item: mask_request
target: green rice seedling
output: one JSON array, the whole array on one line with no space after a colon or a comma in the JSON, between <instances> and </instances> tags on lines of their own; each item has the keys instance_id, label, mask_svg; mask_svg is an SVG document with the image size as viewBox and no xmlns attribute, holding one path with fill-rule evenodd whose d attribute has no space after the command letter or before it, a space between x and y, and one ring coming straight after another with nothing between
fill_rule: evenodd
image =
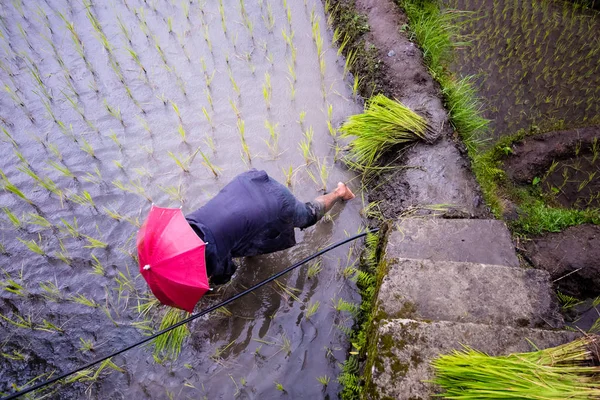
<instances>
[{"instance_id":1,"label":"green rice seedling","mask_svg":"<svg viewBox=\"0 0 600 400\"><path fill-rule=\"evenodd\" d=\"M90 248L92 249L97 248L104 249L108 247L108 244L100 240L99 240L87 235L83 235L83 237L87 240L88 244L83 246L85 248Z\"/></svg>"},{"instance_id":2,"label":"green rice seedling","mask_svg":"<svg viewBox=\"0 0 600 400\"><path fill-rule=\"evenodd\" d=\"M59 246L61 250L59 251L55 251L53 254L54 257L60 260L66 264L67 265L71 265L71 259L67 250L61 238L59 238Z\"/></svg>"},{"instance_id":3,"label":"green rice seedling","mask_svg":"<svg viewBox=\"0 0 600 400\"><path fill-rule=\"evenodd\" d=\"M487 399L503 397L509 392L513 398L565 399L570 398L592 398L600 395L600 385L595 378L600 369L595 363L596 357L595 349L598 345L599 337L595 335L586 335L564 345L528 353L517 353L493 357L466 346L461 350L455 350L449 354L440 356L431 362L435 372L435 377L432 382L441 386L444 391L441 396L459 399L475 398L480 399Z\"/></svg>"},{"instance_id":4,"label":"green rice seedling","mask_svg":"<svg viewBox=\"0 0 600 400\"><path fill-rule=\"evenodd\" d=\"M71 223L61 218L62 226L58 226L59 231L64 234L67 234L72 237L76 239L80 238L82 236L80 232L79 233L79 228L78 223L76 217L73 217L73 223Z\"/></svg>"},{"instance_id":5,"label":"green rice seedling","mask_svg":"<svg viewBox=\"0 0 600 400\"><path fill-rule=\"evenodd\" d=\"M358 93L358 90L360 86L362 79L357 75L355 75L353 81L352 89L352 93L353 97L356 97Z\"/></svg>"},{"instance_id":6,"label":"green rice seedling","mask_svg":"<svg viewBox=\"0 0 600 400\"><path fill-rule=\"evenodd\" d=\"M48 160L47 163L53 168L57 171L59 172L66 177L69 178L75 179L76 178L73 172L69 170L69 168L64 165L60 164L53 160Z\"/></svg>"},{"instance_id":7,"label":"green rice seedling","mask_svg":"<svg viewBox=\"0 0 600 400\"><path fill-rule=\"evenodd\" d=\"M74 295L69 298L69 300L75 303L83 305L91 308L95 308L99 307L98 303L97 303L92 299L87 298L85 295L80 293L81 294Z\"/></svg>"},{"instance_id":8,"label":"green rice seedling","mask_svg":"<svg viewBox=\"0 0 600 400\"><path fill-rule=\"evenodd\" d=\"M556 292L558 301L562 310L565 311L570 309L578 305L583 303L583 302L574 297L562 293L562 292L558 291Z\"/></svg>"},{"instance_id":9,"label":"green rice seedling","mask_svg":"<svg viewBox=\"0 0 600 400\"><path fill-rule=\"evenodd\" d=\"M34 180L39 186L56 195L62 200L64 194L57 184L48 177L43 178L39 176L30 168L26 166L22 165L16 168L24 173Z\"/></svg>"},{"instance_id":10,"label":"green rice seedling","mask_svg":"<svg viewBox=\"0 0 600 400\"><path fill-rule=\"evenodd\" d=\"M130 47L126 47L126 49L132 59L147 77L147 71L143 64L142 63L137 53Z\"/></svg>"},{"instance_id":11,"label":"green rice seedling","mask_svg":"<svg viewBox=\"0 0 600 400\"><path fill-rule=\"evenodd\" d=\"M44 318L41 325L34 326L34 329L42 331L51 332L55 332L64 333L64 330L56 325L50 322L45 319Z\"/></svg>"},{"instance_id":12,"label":"green rice seedling","mask_svg":"<svg viewBox=\"0 0 600 400\"><path fill-rule=\"evenodd\" d=\"M168 62L165 54L156 36L153 36L154 42L155 47L160 56L163 63L167 68L168 66Z\"/></svg>"},{"instance_id":13,"label":"green rice seedling","mask_svg":"<svg viewBox=\"0 0 600 400\"><path fill-rule=\"evenodd\" d=\"M17 92L12 89L8 84L4 84L4 89L9 95L15 104L16 105L21 107L25 107L25 104L21 97L17 94Z\"/></svg>"},{"instance_id":14,"label":"green rice seedling","mask_svg":"<svg viewBox=\"0 0 600 400\"><path fill-rule=\"evenodd\" d=\"M42 246L42 239L41 234L38 234L38 241L37 243L34 239L28 240L26 240L19 238L16 239L21 242L23 244L32 252L36 254L44 256L46 255L45 251Z\"/></svg>"},{"instance_id":15,"label":"green rice seedling","mask_svg":"<svg viewBox=\"0 0 600 400\"><path fill-rule=\"evenodd\" d=\"M293 176L294 173L293 166L290 166L287 171L285 168L282 168L283 173L285 177L286 186L291 189Z\"/></svg>"},{"instance_id":16,"label":"green rice seedling","mask_svg":"<svg viewBox=\"0 0 600 400\"><path fill-rule=\"evenodd\" d=\"M305 318L310 319L318 310L321 302L317 301L313 303L310 303L307 307L305 311Z\"/></svg>"},{"instance_id":17,"label":"green rice seedling","mask_svg":"<svg viewBox=\"0 0 600 400\"><path fill-rule=\"evenodd\" d=\"M115 220L118 221L124 220L125 218L123 215L114 210L110 209L106 207L103 207L103 211L107 214L106 215Z\"/></svg>"},{"instance_id":18,"label":"green rice seedling","mask_svg":"<svg viewBox=\"0 0 600 400\"><path fill-rule=\"evenodd\" d=\"M36 213L31 212L27 214L27 223L33 225L39 226L43 228L51 228L53 227L52 223L42 216Z\"/></svg>"},{"instance_id":19,"label":"green rice seedling","mask_svg":"<svg viewBox=\"0 0 600 400\"><path fill-rule=\"evenodd\" d=\"M225 14L223 3L223 1L221 0L219 0L219 13L220 13L222 29L225 35L227 35L227 30Z\"/></svg>"},{"instance_id":20,"label":"green rice seedling","mask_svg":"<svg viewBox=\"0 0 600 400\"><path fill-rule=\"evenodd\" d=\"M173 34L173 19L170 15L167 19L167 24L168 32L169 34Z\"/></svg>"},{"instance_id":21,"label":"green rice seedling","mask_svg":"<svg viewBox=\"0 0 600 400\"><path fill-rule=\"evenodd\" d=\"M272 93L271 77L269 73L265 71L265 81L263 85L263 96L268 110L269 108L270 110Z\"/></svg>"},{"instance_id":22,"label":"green rice seedling","mask_svg":"<svg viewBox=\"0 0 600 400\"><path fill-rule=\"evenodd\" d=\"M274 382L275 384L276 389L281 392L286 392L285 389L282 384L278 382Z\"/></svg>"},{"instance_id":23,"label":"green rice seedling","mask_svg":"<svg viewBox=\"0 0 600 400\"><path fill-rule=\"evenodd\" d=\"M267 128L269 135L269 140L265 141L267 145L275 157L278 153L278 146L279 140L278 123L273 124L269 120L265 120L264 126Z\"/></svg>"},{"instance_id":24,"label":"green rice seedling","mask_svg":"<svg viewBox=\"0 0 600 400\"><path fill-rule=\"evenodd\" d=\"M319 259L310 265L307 272L307 279L311 279L317 276L322 270L322 261L319 257Z\"/></svg>"},{"instance_id":25,"label":"green rice seedling","mask_svg":"<svg viewBox=\"0 0 600 400\"><path fill-rule=\"evenodd\" d=\"M241 119L241 113L234 100L230 99L229 102L232 109L235 114L237 119Z\"/></svg>"},{"instance_id":26,"label":"green rice seedling","mask_svg":"<svg viewBox=\"0 0 600 400\"><path fill-rule=\"evenodd\" d=\"M298 144L302 152L306 165L308 165L315 160L314 154L311 151L312 142L314 133L313 128L309 127L303 135L303 140Z\"/></svg>"},{"instance_id":27,"label":"green rice seedling","mask_svg":"<svg viewBox=\"0 0 600 400\"><path fill-rule=\"evenodd\" d=\"M13 318L8 317L3 314L0 313L0 318L1 318L12 325L18 328L31 329L33 329L34 325L32 321L31 322L31 317L29 314L26 319L23 316L13 313Z\"/></svg>"},{"instance_id":28,"label":"green rice seedling","mask_svg":"<svg viewBox=\"0 0 600 400\"><path fill-rule=\"evenodd\" d=\"M26 61L27 59L26 65L29 72L33 79L36 84L37 88L45 97L47 99L51 102L53 102L53 96L48 92L47 87L43 80L40 72L37 65L26 55Z\"/></svg>"},{"instance_id":29,"label":"green rice seedling","mask_svg":"<svg viewBox=\"0 0 600 400\"><path fill-rule=\"evenodd\" d=\"M133 46L132 42L131 35L128 29L123 22L120 15L117 15L117 19L119 26L121 32L123 36L127 41L130 46Z\"/></svg>"},{"instance_id":30,"label":"green rice seedling","mask_svg":"<svg viewBox=\"0 0 600 400\"><path fill-rule=\"evenodd\" d=\"M187 325L183 325L172 330L165 334L158 337L153 341L154 345L154 354L157 355L163 354L173 359L177 359L181 351L182 346L185 339L190 333ZM159 328L160 330L165 329L175 324L188 317L190 314L185 311L169 307L164 314Z\"/></svg>"},{"instance_id":31,"label":"green rice seedling","mask_svg":"<svg viewBox=\"0 0 600 400\"><path fill-rule=\"evenodd\" d=\"M103 276L105 275L105 271L104 267L97 257L93 254L91 254L92 262L93 273L97 275Z\"/></svg>"},{"instance_id":32,"label":"green rice seedling","mask_svg":"<svg viewBox=\"0 0 600 400\"><path fill-rule=\"evenodd\" d=\"M7 207L3 207L2 209L9 221L15 228L19 229L23 227L23 223L20 218L16 215Z\"/></svg>"},{"instance_id":33,"label":"green rice seedling","mask_svg":"<svg viewBox=\"0 0 600 400\"><path fill-rule=\"evenodd\" d=\"M81 150L82 150L92 157L95 158L96 158L95 152L93 146L83 138L81 138L80 141L81 142L80 146Z\"/></svg>"},{"instance_id":34,"label":"green rice seedling","mask_svg":"<svg viewBox=\"0 0 600 400\"><path fill-rule=\"evenodd\" d=\"M14 148L18 148L19 147L18 143L17 143L9 132L5 127L2 127L2 131L5 135L7 139L12 145Z\"/></svg>"},{"instance_id":35,"label":"green rice seedling","mask_svg":"<svg viewBox=\"0 0 600 400\"><path fill-rule=\"evenodd\" d=\"M212 128L214 129L214 125L211 117L205 107L202 107L202 110L204 115L207 120L207 121L211 127Z\"/></svg>"},{"instance_id":36,"label":"green rice seedling","mask_svg":"<svg viewBox=\"0 0 600 400\"><path fill-rule=\"evenodd\" d=\"M302 291L301 290L297 288L291 287L282 283L277 280L275 280L275 282L277 286L282 292L281 294L288 299L291 299L296 301L301 302L301 301L295 293L299 293ZM285 339L287 339L287 336L286 338L284 334Z\"/></svg>"},{"instance_id":37,"label":"green rice seedling","mask_svg":"<svg viewBox=\"0 0 600 400\"><path fill-rule=\"evenodd\" d=\"M266 28L269 33L272 33L274 28L275 22L274 16L271 4L267 1L266 11L267 9L267 15L262 17Z\"/></svg>"},{"instance_id":38,"label":"green rice seedling","mask_svg":"<svg viewBox=\"0 0 600 400\"><path fill-rule=\"evenodd\" d=\"M319 173L320 182L321 186L321 191L322 189L325 193L327 190L327 182L330 170L330 169L327 168L327 164L326 157L324 157L323 162L322 164L317 157L316 161ZM307 170L308 173L312 180L316 183L317 183L317 181L315 177L310 170Z\"/></svg>"},{"instance_id":39,"label":"green rice seedling","mask_svg":"<svg viewBox=\"0 0 600 400\"><path fill-rule=\"evenodd\" d=\"M213 53L212 43L210 37L209 32L208 25L205 25L204 36L205 41L208 47L211 54Z\"/></svg>"},{"instance_id":40,"label":"green rice seedling","mask_svg":"<svg viewBox=\"0 0 600 400\"><path fill-rule=\"evenodd\" d=\"M25 157L17 148L13 148L13 152L15 155L23 165L25 165L29 167L31 167L31 166L28 161Z\"/></svg>"},{"instance_id":41,"label":"green rice seedling","mask_svg":"<svg viewBox=\"0 0 600 400\"><path fill-rule=\"evenodd\" d=\"M53 302L57 302L62 300L63 296L59 288L54 282L50 281L40 282L39 285L40 289L43 291L42 295L45 299Z\"/></svg>"},{"instance_id":42,"label":"green rice seedling","mask_svg":"<svg viewBox=\"0 0 600 400\"><path fill-rule=\"evenodd\" d=\"M99 367L98 367L94 373L94 369L86 369L78 372L74 374L69 378L64 381L68 384L76 382L97 382L100 378L102 373L108 368L118 372L124 373L125 371L121 368L114 364L111 359L107 359L101 363Z\"/></svg>"},{"instance_id":43,"label":"green rice seedling","mask_svg":"<svg viewBox=\"0 0 600 400\"><path fill-rule=\"evenodd\" d=\"M182 142L187 143L186 138L186 132L182 124L179 124L178 127L178 132L182 140Z\"/></svg>"},{"instance_id":44,"label":"green rice seedling","mask_svg":"<svg viewBox=\"0 0 600 400\"><path fill-rule=\"evenodd\" d=\"M593 139L591 146L592 153L592 157L591 164L595 164L595 163L598 159L600 155L600 147L598 138L597 137Z\"/></svg>"},{"instance_id":45,"label":"green rice seedling","mask_svg":"<svg viewBox=\"0 0 600 400\"><path fill-rule=\"evenodd\" d=\"M16 350L15 351L14 349L12 354L2 353L0 353L1 356L7 359L13 360L16 361L26 361L26 357L23 354Z\"/></svg>"},{"instance_id":46,"label":"green rice seedling","mask_svg":"<svg viewBox=\"0 0 600 400\"><path fill-rule=\"evenodd\" d=\"M385 151L396 145L406 144L418 140L425 140L428 128L425 120L408 108L396 101L389 99L383 95L379 94L370 99L363 114L351 116L340 129L343 138L354 137L350 145L350 152L347 164L360 171L366 171L371 169Z\"/></svg>"},{"instance_id":47,"label":"green rice seedling","mask_svg":"<svg viewBox=\"0 0 600 400\"><path fill-rule=\"evenodd\" d=\"M80 341L81 345L79 349L82 353L89 352L95 352L94 343L92 340L86 340L80 337Z\"/></svg>"},{"instance_id":48,"label":"green rice seedling","mask_svg":"<svg viewBox=\"0 0 600 400\"><path fill-rule=\"evenodd\" d=\"M96 208L96 206L90 193L85 190L84 190L81 195L76 194L78 193L73 193L67 198L71 201L77 204L94 208Z\"/></svg>"},{"instance_id":49,"label":"green rice seedling","mask_svg":"<svg viewBox=\"0 0 600 400\"><path fill-rule=\"evenodd\" d=\"M121 149L122 151L122 145L119 140L115 132L111 129L110 131L112 132L109 136L110 139L116 144L120 151Z\"/></svg>"},{"instance_id":50,"label":"green rice seedling","mask_svg":"<svg viewBox=\"0 0 600 400\"><path fill-rule=\"evenodd\" d=\"M29 292L26 287L22 284L13 279L8 272L3 270L5 277L6 275L6 280L0 281L0 287L5 291L12 294L16 295L20 297L24 297L29 295ZM19 281L23 282L23 268L21 268L18 279Z\"/></svg>"},{"instance_id":51,"label":"green rice seedling","mask_svg":"<svg viewBox=\"0 0 600 400\"><path fill-rule=\"evenodd\" d=\"M171 151L167 151L169 156L176 164L178 166L182 169L183 172L190 172L189 167L190 160L189 157L185 158L181 155L177 155Z\"/></svg>"},{"instance_id":52,"label":"green rice seedling","mask_svg":"<svg viewBox=\"0 0 600 400\"><path fill-rule=\"evenodd\" d=\"M171 103L172 107L176 114L181 124L182 120L181 114L179 108L176 103L175 103L171 100L168 101Z\"/></svg>"},{"instance_id":53,"label":"green rice seedling","mask_svg":"<svg viewBox=\"0 0 600 400\"><path fill-rule=\"evenodd\" d=\"M180 184L176 186L170 186L164 187L166 186L159 185L159 189L163 192L169 195L169 199L175 201L182 203L184 202L184 197L182 191L182 185Z\"/></svg>"},{"instance_id":54,"label":"green rice seedling","mask_svg":"<svg viewBox=\"0 0 600 400\"><path fill-rule=\"evenodd\" d=\"M267 60L268 60L272 67L274 64L274 57L272 53L270 52L268 52L266 56L265 56Z\"/></svg>"},{"instance_id":55,"label":"green rice seedling","mask_svg":"<svg viewBox=\"0 0 600 400\"><path fill-rule=\"evenodd\" d=\"M216 145L213 138L210 136L206 136L204 139L205 144L213 151L213 154L216 150Z\"/></svg>"},{"instance_id":56,"label":"green rice seedling","mask_svg":"<svg viewBox=\"0 0 600 400\"><path fill-rule=\"evenodd\" d=\"M88 172L81 178L82 180L98 185L103 182L102 177L102 175L98 167L96 165L94 168L94 173Z\"/></svg>"},{"instance_id":57,"label":"green rice seedling","mask_svg":"<svg viewBox=\"0 0 600 400\"><path fill-rule=\"evenodd\" d=\"M167 98L164 93L154 96L158 99L166 106L169 100Z\"/></svg>"},{"instance_id":58,"label":"green rice seedling","mask_svg":"<svg viewBox=\"0 0 600 400\"><path fill-rule=\"evenodd\" d=\"M119 107L111 106L110 106L106 100L105 98L104 100L104 105L109 114L119 121L124 128L125 126L124 121Z\"/></svg>"},{"instance_id":59,"label":"green rice seedling","mask_svg":"<svg viewBox=\"0 0 600 400\"><path fill-rule=\"evenodd\" d=\"M236 82L232 72L233 71L229 70L228 73L230 81L234 90L238 95L238 98L240 95L240 89Z\"/></svg>"},{"instance_id":60,"label":"green rice seedling","mask_svg":"<svg viewBox=\"0 0 600 400\"><path fill-rule=\"evenodd\" d=\"M325 387L327 387L330 382L330 377L326 375L322 376L320 376L316 378L319 383Z\"/></svg>"},{"instance_id":61,"label":"green rice seedling","mask_svg":"<svg viewBox=\"0 0 600 400\"><path fill-rule=\"evenodd\" d=\"M222 171L222 169L214 165L210 160L205 154L204 152L200 151L199 152L200 154L203 159L203 165L205 165L213 174L216 179L219 175L219 171Z\"/></svg>"},{"instance_id":62,"label":"green rice seedling","mask_svg":"<svg viewBox=\"0 0 600 400\"><path fill-rule=\"evenodd\" d=\"M306 116L306 111L301 111L299 115L299 120L297 121L300 125L303 128ZM311 127L310 129L312 129Z\"/></svg>"},{"instance_id":63,"label":"green rice seedling","mask_svg":"<svg viewBox=\"0 0 600 400\"><path fill-rule=\"evenodd\" d=\"M357 52L357 50L349 50L347 54L344 66L343 75L345 77L346 77L353 67L356 62Z\"/></svg>"}]
</instances>

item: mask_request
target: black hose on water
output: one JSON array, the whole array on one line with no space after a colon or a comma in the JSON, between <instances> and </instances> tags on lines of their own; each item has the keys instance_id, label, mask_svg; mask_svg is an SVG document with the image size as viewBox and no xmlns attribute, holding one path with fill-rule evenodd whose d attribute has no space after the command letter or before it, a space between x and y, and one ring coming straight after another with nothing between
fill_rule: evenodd
<instances>
[{"instance_id":1,"label":"black hose on water","mask_svg":"<svg viewBox=\"0 0 600 400\"><path fill-rule=\"evenodd\" d=\"M259 288L272 281L319 256L340 246L365 236L370 233L375 233L379 231L379 228L375 228L358 234L331 245L279 272L251 287L235 295L224 301L199 312L175 324L124 348L90 362L78 368L13 394L2 398L0 400L11 400L54 383L82 370L87 369L101 362L125 352L133 348L150 341L166 333L232 302Z\"/></svg>"}]
</instances>

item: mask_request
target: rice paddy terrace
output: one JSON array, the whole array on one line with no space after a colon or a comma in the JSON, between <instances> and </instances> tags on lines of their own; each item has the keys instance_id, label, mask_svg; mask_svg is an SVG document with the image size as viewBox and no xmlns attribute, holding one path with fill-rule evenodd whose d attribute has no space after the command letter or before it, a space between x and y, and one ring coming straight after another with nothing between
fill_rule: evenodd
<instances>
[{"instance_id":1,"label":"rice paddy terrace","mask_svg":"<svg viewBox=\"0 0 600 400\"><path fill-rule=\"evenodd\" d=\"M584 7L580 2L544 1L518 1L512 2L451 0L444 2L461 35L470 44L456 48L452 70L460 76L470 76L483 105L483 115L490 120L489 131L481 137L480 152L484 153L479 171L489 192L495 192L496 199L495 212L504 216L518 233L533 240L525 246L525 257L531 265L550 271L559 291L578 298L599 296L600 288L590 281L595 274L598 256L595 252L600 240L598 225L600 221L600 40L593 32L600 30L600 16L596 9ZM592 325L587 323L581 328L588 329ZM562 246L571 239L571 246ZM558 279L569 273L567 279Z\"/></svg>"},{"instance_id":2,"label":"rice paddy terrace","mask_svg":"<svg viewBox=\"0 0 600 400\"><path fill-rule=\"evenodd\" d=\"M136 341L165 324L184 317L157 304L138 273L135 234L152 203L193 211L219 191L233 176L252 167L264 170L286 185L302 200L309 200L343 180L359 191L358 180L338 163L342 146L336 128L345 117L361 111L347 68L332 46L322 5L320 1L261 0L257 2L232 1L127 0L120 2L52 0L29 2L16 0L0 4L0 104L1 154L0 309L0 393L6 394L70 369ZM345 334L351 327L357 300L352 279L356 260L352 249L343 248L219 312L174 333L169 339L176 345L157 351L151 346L136 349L43 392L62 398L222 398L334 397L339 389L336 378L349 346ZM300 244L287 252L244 260L232 282L199 302L199 310L243 289L324 246L360 229L359 200L334 210L331 218L298 235Z\"/></svg>"},{"instance_id":3,"label":"rice paddy terrace","mask_svg":"<svg viewBox=\"0 0 600 400\"><path fill-rule=\"evenodd\" d=\"M600 203L598 153L598 131L577 130L577 128L600 125L600 39L593 33L600 29L599 11L582 7L578 2L532 1L511 2L458 0L445 2L447 6L459 15L460 34L469 41L469 45L458 47L452 69L461 76L473 76L476 89L483 102L483 115L491 121L488 138L482 138L488 147L501 137L518 137L518 131L531 133L563 131L559 134L538 136L537 140L549 155L544 157L541 151L526 155L522 153L513 158L526 158L529 163L537 165L527 175L519 177L518 184L528 183L538 187L549 204L578 210L597 209ZM503 147L510 164L512 151L510 144Z\"/></svg>"}]
</instances>

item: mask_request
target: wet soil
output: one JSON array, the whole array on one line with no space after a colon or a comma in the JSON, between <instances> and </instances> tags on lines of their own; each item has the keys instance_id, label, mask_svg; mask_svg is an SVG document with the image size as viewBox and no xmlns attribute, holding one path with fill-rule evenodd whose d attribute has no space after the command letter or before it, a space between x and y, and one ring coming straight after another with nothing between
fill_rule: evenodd
<instances>
[{"instance_id":1,"label":"wet soil","mask_svg":"<svg viewBox=\"0 0 600 400\"><path fill-rule=\"evenodd\" d=\"M600 296L600 236L600 226L585 224L568 228L562 232L552 233L533 239L524 245L528 254L535 267L547 270L550 274L556 288L564 293L579 299Z\"/></svg>"},{"instance_id":2,"label":"wet soil","mask_svg":"<svg viewBox=\"0 0 600 400\"><path fill-rule=\"evenodd\" d=\"M523 141L511 146L511 155L504 160L504 167L510 179L520 185L539 185L549 198L564 207L573 207L581 209L600 207L600 127L589 127L565 131L559 131L526 137Z\"/></svg>"},{"instance_id":3,"label":"wet soil","mask_svg":"<svg viewBox=\"0 0 600 400\"><path fill-rule=\"evenodd\" d=\"M347 116L362 111L343 72L344 61L332 47L323 7L319 1L287 2L289 10L275 0L246 4L243 12L238 1L189 3L162 1L92 2L88 8L81 2L50 0L37 4L18 2L0 4L2 23L0 80L11 89L0 93L1 164L4 189L10 181L28 200L3 189L0 193L0 254L1 280L0 319L0 392L7 393L35 378L66 371L139 340L156 329L165 309L155 305L145 317L135 308L152 298L137 269L135 236L152 203L192 211L208 200L234 176L252 167L263 169L280 182L289 184L300 200L308 201L345 180L360 198L359 178L342 166L338 158L343 144L329 132ZM357 258L347 246L322 256L320 272L309 276L306 266L220 311L194 322L177 361L153 358L152 347L136 348L112 360L121 370L105 369L98 378L57 386L53 398L279 398L331 398L337 396L339 365L346 359L348 340L343 332L353 325L353 317L331 306L339 298L358 302L355 284L344 272ZM285 252L243 260L233 280L199 302L197 311L231 296L329 244L341 240L361 227L359 199L334 208L331 217L297 235L298 246ZM110 45L104 47L87 11L97 18ZM313 131L308 162L299 147ZM324 40L321 54L317 54L313 30ZM268 75L272 88L268 105L264 95ZM39 246L43 255L29 250L26 244ZM291 38L295 50L283 39L282 30ZM81 41L84 57L78 52L76 36ZM62 17L73 23L74 37ZM327 386L318 382L318 377L329 378Z\"/></svg>"}]
</instances>

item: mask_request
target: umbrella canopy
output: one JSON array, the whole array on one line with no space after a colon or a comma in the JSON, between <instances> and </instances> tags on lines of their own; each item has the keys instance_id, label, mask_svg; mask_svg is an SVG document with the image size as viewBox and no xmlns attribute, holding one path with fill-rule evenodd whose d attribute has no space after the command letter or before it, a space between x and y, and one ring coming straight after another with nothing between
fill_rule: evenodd
<instances>
[{"instance_id":1,"label":"umbrella canopy","mask_svg":"<svg viewBox=\"0 0 600 400\"><path fill-rule=\"evenodd\" d=\"M191 312L198 301L209 289L205 258L205 244L196 234L190 226L180 209L162 208L153 205L146 220L138 232L137 245L140 267L140 272L147 282L151 290L161 303Z\"/></svg>"}]
</instances>

